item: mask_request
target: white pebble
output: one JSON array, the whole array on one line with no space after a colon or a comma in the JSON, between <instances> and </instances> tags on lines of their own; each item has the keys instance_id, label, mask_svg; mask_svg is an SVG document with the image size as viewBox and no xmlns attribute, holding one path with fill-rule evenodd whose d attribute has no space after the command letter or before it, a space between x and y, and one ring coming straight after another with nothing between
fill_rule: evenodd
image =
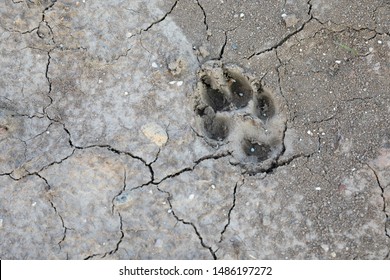
<instances>
[{"instance_id":1,"label":"white pebble","mask_svg":"<svg viewBox=\"0 0 390 280\"><path fill-rule=\"evenodd\" d=\"M329 246L325 244L322 244L321 246L324 251L327 252L329 251Z\"/></svg>"},{"instance_id":2,"label":"white pebble","mask_svg":"<svg viewBox=\"0 0 390 280\"><path fill-rule=\"evenodd\" d=\"M336 64L340 64L342 62L340 60L336 60L335 62Z\"/></svg>"},{"instance_id":3,"label":"white pebble","mask_svg":"<svg viewBox=\"0 0 390 280\"><path fill-rule=\"evenodd\" d=\"M321 187L316 187L315 190L320 191L321 189Z\"/></svg>"},{"instance_id":4,"label":"white pebble","mask_svg":"<svg viewBox=\"0 0 390 280\"><path fill-rule=\"evenodd\" d=\"M152 65L153 68L158 68L158 67L157 63L153 62Z\"/></svg>"},{"instance_id":5,"label":"white pebble","mask_svg":"<svg viewBox=\"0 0 390 280\"><path fill-rule=\"evenodd\" d=\"M243 13L242 13L240 14L240 18L242 18L246 15Z\"/></svg>"},{"instance_id":6,"label":"white pebble","mask_svg":"<svg viewBox=\"0 0 390 280\"><path fill-rule=\"evenodd\" d=\"M188 199L189 197L189 201L190 200L194 199L195 195L194 194L190 194L192 195L189 195Z\"/></svg>"},{"instance_id":7,"label":"white pebble","mask_svg":"<svg viewBox=\"0 0 390 280\"><path fill-rule=\"evenodd\" d=\"M173 85L174 84L178 82L176 81L170 81L169 84Z\"/></svg>"},{"instance_id":8,"label":"white pebble","mask_svg":"<svg viewBox=\"0 0 390 280\"><path fill-rule=\"evenodd\" d=\"M162 246L163 248L163 241L161 239L157 239L155 243L155 247L161 248Z\"/></svg>"},{"instance_id":9,"label":"white pebble","mask_svg":"<svg viewBox=\"0 0 390 280\"><path fill-rule=\"evenodd\" d=\"M307 132L308 135L312 136L313 134L309 129Z\"/></svg>"},{"instance_id":10,"label":"white pebble","mask_svg":"<svg viewBox=\"0 0 390 280\"><path fill-rule=\"evenodd\" d=\"M183 85L183 81L178 81L177 84L177 86L179 86Z\"/></svg>"},{"instance_id":11,"label":"white pebble","mask_svg":"<svg viewBox=\"0 0 390 280\"><path fill-rule=\"evenodd\" d=\"M127 96L129 94L126 90L126 92L124 92L124 95Z\"/></svg>"},{"instance_id":12,"label":"white pebble","mask_svg":"<svg viewBox=\"0 0 390 280\"><path fill-rule=\"evenodd\" d=\"M378 40L378 44L382 44L382 41L380 40Z\"/></svg>"},{"instance_id":13,"label":"white pebble","mask_svg":"<svg viewBox=\"0 0 390 280\"><path fill-rule=\"evenodd\" d=\"M167 213L168 211L168 213L172 213L172 209L168 209Z\"/></svg>"},{"instance_id":14,"label":"white pebble","mask_svg":"<svg viewBox=\"0 0 390 280\"><path fill-rule=\"evenodd\" d=\"M216 186L213 184L211 186L212 189L215 189Z\"/></svg>"}]
</instances>

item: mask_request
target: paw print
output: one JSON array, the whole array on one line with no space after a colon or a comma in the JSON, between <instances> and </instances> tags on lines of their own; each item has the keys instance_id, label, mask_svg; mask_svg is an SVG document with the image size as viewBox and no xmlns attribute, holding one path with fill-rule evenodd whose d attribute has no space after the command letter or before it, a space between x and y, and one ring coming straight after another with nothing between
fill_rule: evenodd
<instances>
[{"instance_id":1,"label":"paw print","mask_svg":"<svg viewBox=\"0 0 390 280\"><path fill-rule=\"evenodd\" d=\"M233 64L223 64L219 61L207 61L198 72L198 82L196 90L196 100L195 111L198 117L198 123L208 143L216 148L225 144L232 153L235 163L239 164L250 173L262 172L271 168L284 150L283 140L286 122L284 114L280 111L280 102L271 91L266 90L257 79L240 67Z\"/></svg>"}]
</instances>

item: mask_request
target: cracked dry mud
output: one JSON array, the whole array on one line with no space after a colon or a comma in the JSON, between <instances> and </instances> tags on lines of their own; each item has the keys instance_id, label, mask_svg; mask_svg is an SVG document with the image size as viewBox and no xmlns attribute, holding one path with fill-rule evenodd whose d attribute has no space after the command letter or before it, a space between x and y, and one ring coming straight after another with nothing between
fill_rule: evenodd
<instances>
[{"instance_id":1,"label":"cracked dry mud","mask_svg":"<svg viewBox=\"0 0 390 280\"><path fill-rule=\"evenodd\" d=\"M390 259L390 137L389 128L390 2L386 0L359 0L240 1L218 0L137 1L5 0L0 2L0 245L0 259Z\"/></svg>"}]
</instances>

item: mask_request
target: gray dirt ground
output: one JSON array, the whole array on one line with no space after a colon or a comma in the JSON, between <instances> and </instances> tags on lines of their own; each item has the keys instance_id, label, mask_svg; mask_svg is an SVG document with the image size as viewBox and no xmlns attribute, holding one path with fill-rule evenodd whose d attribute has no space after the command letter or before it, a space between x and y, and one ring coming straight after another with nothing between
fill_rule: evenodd
<instances>
[{"instance_id":1,"label":"gray dirt ground","mask_svg":"<svg viewBox=\"0 0 390 280\"><path fill-rule=\"evenodd\" d=\"M281 0L277 1L181 0L175 1L117 0L103 1L81 0L1 0L0 8L0 259L390 259L390 0Z\"/></svg>"}]
</instances>

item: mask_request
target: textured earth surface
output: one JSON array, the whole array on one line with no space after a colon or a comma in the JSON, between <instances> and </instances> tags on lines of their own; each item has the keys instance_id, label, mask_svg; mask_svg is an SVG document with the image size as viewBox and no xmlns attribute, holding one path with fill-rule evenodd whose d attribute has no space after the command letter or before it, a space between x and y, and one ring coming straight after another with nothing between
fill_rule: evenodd
<instances>
[{"instance_id":1,"label":"textured earth surface","mask_svg":"<svg viewBox=\"0 0 390 280\"><path fill-rule=\"evenodd\" d=\"M172 1L117 0L103 1L81 0L2 0L0 7L0 259L390 259L390 0L280 0L276 1L182 0Z\"/></svg>"}]
</instances>

